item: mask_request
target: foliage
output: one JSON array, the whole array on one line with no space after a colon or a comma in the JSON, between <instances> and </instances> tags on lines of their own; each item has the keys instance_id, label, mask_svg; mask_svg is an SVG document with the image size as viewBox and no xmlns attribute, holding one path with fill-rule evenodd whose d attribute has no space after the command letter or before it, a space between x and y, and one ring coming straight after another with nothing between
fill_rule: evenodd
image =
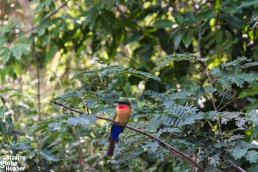
<instances>
[{"instance_id":1,"label":"foliage","mask_svg":"<svg viewBox=\"0 0 258 172\"><path fill-rule=\"evenodd\" d=\"M0 95L1 155L24 155L27 159L19 164L27 164L27 171L77 171L114 171L193 171L192 167L180 159L171 155L167 150L156 142L138 133L125 129L117 146L114 159L105 157L110 128L109 122L94 119L90 114L95 114L111 118L115 107L114 103L120 96L129 97L133 107L133 116L128 124L141 129L160 138L193 158L208 170L217 171L229 171L236 165L248 171L257 171L258 165L257 145L258 129L257 109L258 105L257 62L258 52L257 41L258 35L257 26L258 2L237 0L219 1L164 1L148 0L136 1L112 0L80 1L72 0L64 1L40 0L15 2L8 0L0 3ZM52 99L65 104L72 108L81 110L85 114L79 115L50 103Z\"/></svg>"}]
</instances>

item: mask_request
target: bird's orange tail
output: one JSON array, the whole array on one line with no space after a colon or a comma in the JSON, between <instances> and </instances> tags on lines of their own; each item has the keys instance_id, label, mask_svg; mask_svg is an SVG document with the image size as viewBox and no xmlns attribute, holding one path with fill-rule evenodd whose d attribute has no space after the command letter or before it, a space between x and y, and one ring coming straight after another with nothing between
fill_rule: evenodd
<instances>
[{"instance_id":1,"label":"bird's orange tail","mask_svg":"<svg viewBox=\"0 0 258 172\"><path fill-rule=\"evenodd\" d=\"M116 140L112 139L110 139L109 147L108 147L107 151L107 155L111 157L112 156L113 156L116 142Z\"/></svg>"}]
</instances>

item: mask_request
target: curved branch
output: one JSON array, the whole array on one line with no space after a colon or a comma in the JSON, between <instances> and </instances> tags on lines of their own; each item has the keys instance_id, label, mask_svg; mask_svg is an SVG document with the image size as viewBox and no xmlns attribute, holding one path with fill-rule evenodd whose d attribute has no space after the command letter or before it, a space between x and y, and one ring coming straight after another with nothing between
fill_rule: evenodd
<instances>
[{"instance_id":1,"label":"curved branch","mask_svg":"<svg viewBox=\"0 0 258 172\"><path fill-rule=\"evenodd\" d=\"M199 170L204 172L206 170L202 167L194 160L189 156L188 155L173 147L164 141L157 137L148 133L143 130L129 126L130 125L125 125L121 124L116 121L112 119L96 115L93 115L95 118L104 120L112 122L127 128L131 130L135 131L151 138L157 141L162 145L168 148L170 152L171 153L175 155L180 158L186 162L190 163L193 167L194 166L199 169ZM59 102L54 100L50 100L55 104L61 106L71 111L81 114L83 114L83 112L70 107Z\"/></svg>"},{"instance_id":2,"label":"curved branch","mask_svg":"<svg viewBox=\"0 0 258 172\"><path fill-rule=\"evenodd\" d=\"M46 16L43 20L44 21L46 21L56 14L59 10L67 6L67 3L70 1L68 0L60 6L53 12ZM34 30L38 27L39 27L40 24L37 24L33 26L28 30L24 31L23 34L26 34Z\"/></svg>"}]
</instances>

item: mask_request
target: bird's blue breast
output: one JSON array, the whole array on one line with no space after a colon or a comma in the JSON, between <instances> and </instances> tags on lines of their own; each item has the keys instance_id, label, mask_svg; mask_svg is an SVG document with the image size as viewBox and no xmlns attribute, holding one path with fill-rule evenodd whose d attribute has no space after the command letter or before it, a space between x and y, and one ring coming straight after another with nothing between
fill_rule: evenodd
<instances>
[{"instance_id":1,"label":"bird's blue breast","mask_svg":"<svg viewBox=\"0 0 258 172\"><path fill-rule=\"evenodd\" d=\"M113 124L111 131L111 135L113 140L117 140L118 142L119 138L119 134L123 131L123 127L121 126L116 125L118 124Z\"/></svg>"}]
</instances>

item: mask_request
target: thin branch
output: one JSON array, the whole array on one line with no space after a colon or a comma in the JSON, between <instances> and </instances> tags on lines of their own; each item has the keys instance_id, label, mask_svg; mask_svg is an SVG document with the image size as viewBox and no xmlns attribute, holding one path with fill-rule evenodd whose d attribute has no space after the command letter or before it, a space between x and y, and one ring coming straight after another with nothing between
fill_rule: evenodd
<instances>
[{"instance_id":1,"label":"thin branch","mask_svg":"<svg viewBox=\"0 0 258 172\"><path fill-rule=\"evenodd\" d=\"M38 107L38 111L39 121L41 121L41 105L40 88L40 60L38 54L37 56L36 47L35 40L33 39L31 46L31 51L32 55L35 59L36 65L36 70L37 70L36 74L38 82L37 85L37 95ZM32 16L28 0L27 1L27 10L28 10L30 15L29 16L29 17L31 28L33 28L32 17Z\"/></svg>"},{"instance_id":2,"label":"thin branch","mask_svg":"<svg viewBox=\"0 0 258 172\"><path fill-rule=\"evenodd\" d=\"M68 0L66 2L60 6L53 12L46 16L43 20L43 21L47 21L49 19L54 15L61 9L67 6L67 3L70 1ZM37 24L33 26L28 30L23 32L25 34L26 34L36 29L40 24Z\"/></svg>"},{"instance_id":3,"label":"thin branch","mask_svg":"<svg viewBox=\"0 0 258 172\"><path fill-rule=\"evenodd\" d=\"M206 4L211 3L215 1L209 0L207 1L201 5L200 6L197 10L197 11L201 10L203 6L208 5Z\"/></svg>"},{"instance_id":4,"label":"thin branch","mask_svg":"<svg viewBox=\"0 0 258 172\"><path fill-rule=\"evenodd\" d=\"M78 147L79 154L79 158L84 172L85 168L86 170L86 164L83 158L83 153L82 149L80 145L82 143L79 143L77 147ZM76 140L80 142L76 129L74 127L74 131L76 139Z\"/></svg>"},{"instance_id":5,"label":"thin branch","mask_svg":"<svg viewBox=\"0 0 258 172\"><path fill-rule=\"evenodd\" d=\"M38 105L38 109L39 121L41 121L41 101L40 86L41 86L40 79L40 60L38 54L37 56L35 41L34 39L32 42L32 47L33 55L36 61L37 79L38 80L37 85L37 93Z\"/></svg>"},{"instance_id":6,"label":"thin branch","mask_svg":"<svg viewBox=\"0 0 258 172\"><path fill-rule=\"evenodd\" d=\"M85 106L87 114L90 115L88 103L87 99L84 99Z\"/></svg>"},{"instance_id":7,"label":"thin branch","mask_svg":"<svg viewBox=\"0 0 258 172\"><path fill-rule=\"evenodd\" d=\"M212 87L214 87L213 82L209 73L209 69L208 68L202 61L198 60L198 61L205 70L206 76L207 74L208 81ZM221 142L225 142L224 141L222 134L222 131L221 122L219 118L217 122L218 123L218 127L220 135L220 138ZM212 99L210 99L212 103L213 107L216 112L218 112L218 110L215 103L214 98L213 92L212 94L211 92L211 96L208 96Z\"/></svg>"},{"instance_id":8,"label":"thin branch","mask_svg":"<svg viewBox=\"0 0 258 172\"><path fill-rule=\"evenodd\" d=\"M163 140L162 140L159 138L146 132L143 130L126 125L121 124L116 121L115 120L100 116L96 115L93 115L95 118L104 120L109 121L115 123L124 127L142 134L157 141L162 145L168 148L171 154L173 154L177 156L186 162L190 163L191 165L196 167L197 168L201 171L205 171L205 169L199 165L199 164L186 154L175 148L170 145ZM83 114L83 112L70 107L59 102L52 100L53 103L57 105L61 106L71 111L81 114Z\"/></svg>"},{"instance_id":9,"label":"thin branch","mask_svg":"<svg viewBox=\"0 0 258 172\"><path fill-rule=\"evenodd\" d=\"M103 80L101 76L99 76L101 83L101 85L104 89L105 90L113 95L114 97L118 98L119 96L112 92L107 86L107 84L110 80L110 79L105 82ZM113 77L114 77L114 76L113 75ZM112 77L111 76L111 78L112 78Z\"/></svg>"},{"instance_id":10,"label":"thin branch","mask_svg":"<svg viewBox=\"0 0 258 172\"><path fill-rule=\"evenodd\" d=\"M231 103L235 100L237 99L235 98L229 101L218 110L219 111L220 111L226 107L227 105Z\"/></svg>"},{"instance_id":11,"label":"thin branch","mask_svg":"<svg viewBox=\"0 0 258 172\"><path fill-rule=\"evenodd\" d=\"M232 167L232 168L239 172L247 172L245 170L238 166L232 161L231 162L236 166Z\"/></svg>"}]
</instances>

